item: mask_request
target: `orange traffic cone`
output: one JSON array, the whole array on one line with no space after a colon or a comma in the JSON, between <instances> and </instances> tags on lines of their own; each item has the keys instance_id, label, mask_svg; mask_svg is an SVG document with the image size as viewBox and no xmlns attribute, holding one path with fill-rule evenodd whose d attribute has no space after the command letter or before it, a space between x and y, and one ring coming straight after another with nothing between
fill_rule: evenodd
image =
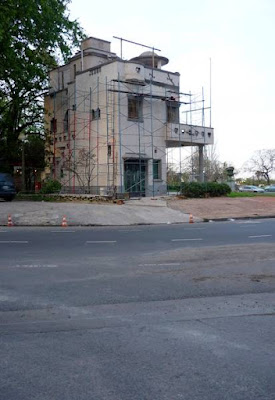
<instances>
[{"instance_id":1,"label":"orange traffic cone","mask_svg":"<svg viewBox=\"0 0 275 400\"><path fill-rule=\"evenodd\" d=\"M194 223L193 216L191 213L189 216L189 223Z\"/></svg>"},{"instance_id":2,"label":"orange traffic cone","mask_svg":"<svg viewBox=\"0 0 275 400\"><path fill-rule=\"evenodd\" d=\"M63 217L61 226L63 227L67 227L68 225L65 214Z\"/></svg>"},{"instance_id":3,"label":"orange traffic cone","mask_svg":"<svg viewBox=\"0 0 275 400\"><path fill-rule=\"evenodd\" d=\"M7 226L9 227L13 226L13 222L12 221L11 215L8 215L8 221Z\"/></svg>"}]
</instances>

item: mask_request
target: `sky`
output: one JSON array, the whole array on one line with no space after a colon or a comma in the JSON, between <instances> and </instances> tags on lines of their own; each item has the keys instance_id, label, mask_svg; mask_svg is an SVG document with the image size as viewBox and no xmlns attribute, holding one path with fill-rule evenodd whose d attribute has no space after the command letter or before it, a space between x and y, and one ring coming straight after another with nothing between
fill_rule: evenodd
<instances>
[{"instance_id":1,"label":"sky","mask_svg":"<svg viewBox=\"0 0 275 400\"><path fill-rule=\"evenodd\" d=\"M245 162L258 150L275 148L275 50L275 0L198 0L150 1L140 0L136 1L110 0L95 1L87 0L72 0L70 7L70 19L77 19L88 35L111 41L111 50L120 56L120 42L112 37L116 36L157 48L162 50L159 54L169 58L169 64L163 68L181 74L181 92L192 92L194 100L200 96L203 90L206 108L210 105L210 85L211 87L211 123L214 128L215 148L220 161L233 164L237 170L241 170ZM128 59L138 55L147 49L128 44L123 44L123 58ZM205 124L210 125L210 115L209 110L205 110ZM202 114L196 113L194 118L200 119ZM211 86L210 83L210 58L211 60ZM183 123L186 115L182 113Z\"/></svg>"}]
</instances>

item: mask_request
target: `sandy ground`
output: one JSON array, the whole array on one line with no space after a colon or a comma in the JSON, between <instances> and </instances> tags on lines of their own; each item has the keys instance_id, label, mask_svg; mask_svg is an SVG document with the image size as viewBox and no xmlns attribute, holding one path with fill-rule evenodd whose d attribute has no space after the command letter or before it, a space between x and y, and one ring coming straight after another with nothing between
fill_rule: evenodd
<instances>
[{"instance_id":1,"label":"sandy ground","mask_svg":"<svg viewBox=\"0 0 275 400\"><path fill-rule=\"evenodd\" d=\"M175 210L179 210L185 213L190 213L197 217L210 219L227 218L271 216L275 218L275 196L273 197L258 197L236 198L229 198L225 197L219 198L197 199L181 199L173 198L167 201L167 206Z\"/></svg>"}]
</instances>

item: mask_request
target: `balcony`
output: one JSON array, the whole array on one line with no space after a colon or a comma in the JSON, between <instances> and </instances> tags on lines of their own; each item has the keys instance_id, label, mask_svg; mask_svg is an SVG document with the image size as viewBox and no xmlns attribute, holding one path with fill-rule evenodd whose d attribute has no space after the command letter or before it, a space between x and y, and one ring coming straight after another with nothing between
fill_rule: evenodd
<instances>
[{"instance_id":1,"label":"balcony","mask_svg":"<svg viewBox=\"0 0 275 400\"><path fill-rule=\"evenodd\" d=\"M166 132L166 147L168 148L172 147L187 146L210 145L214 143L214 130L213 128L194 125L182 124L168 124Z\"/></svg>"}]
</instances>

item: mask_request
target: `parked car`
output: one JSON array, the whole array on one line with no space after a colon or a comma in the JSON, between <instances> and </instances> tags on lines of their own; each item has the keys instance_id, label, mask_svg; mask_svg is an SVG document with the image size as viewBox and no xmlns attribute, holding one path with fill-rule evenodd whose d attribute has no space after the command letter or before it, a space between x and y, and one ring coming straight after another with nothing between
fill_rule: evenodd
<instances>
[{"instance_id":1,"label":"parked car","mask_svg":"<svg viewBox=\"0 0 275 400\"><path fill-rule=\"evenodd\" d=\"M14 198L16 194L16 190L15 188L14 181L11 175L6 173L0 173L0 198L4 199L6 201L12 201Z\"/></svg>"},{"instance_id":2,"label":"parked car","mask_svg":"<svg viewBox=\"0 0 275 400\"><path fill-rule=\"evenodd\" d=\"M243 185L245 186L240 186L239 191L242 192L249 192L260 193L264 193L265 190L262 188L256 186L250 185Z\"/></svg>"},{"instance_id":3,"label":"parked car","mask_svg":"<svg viewBox=\"0 0 275 400\"><path fill-rule=\"evenodd\" d=\"M275 192L275 185L271 185L267 186L264 188L266 192Z\"/></svg>"}]
</instances>

